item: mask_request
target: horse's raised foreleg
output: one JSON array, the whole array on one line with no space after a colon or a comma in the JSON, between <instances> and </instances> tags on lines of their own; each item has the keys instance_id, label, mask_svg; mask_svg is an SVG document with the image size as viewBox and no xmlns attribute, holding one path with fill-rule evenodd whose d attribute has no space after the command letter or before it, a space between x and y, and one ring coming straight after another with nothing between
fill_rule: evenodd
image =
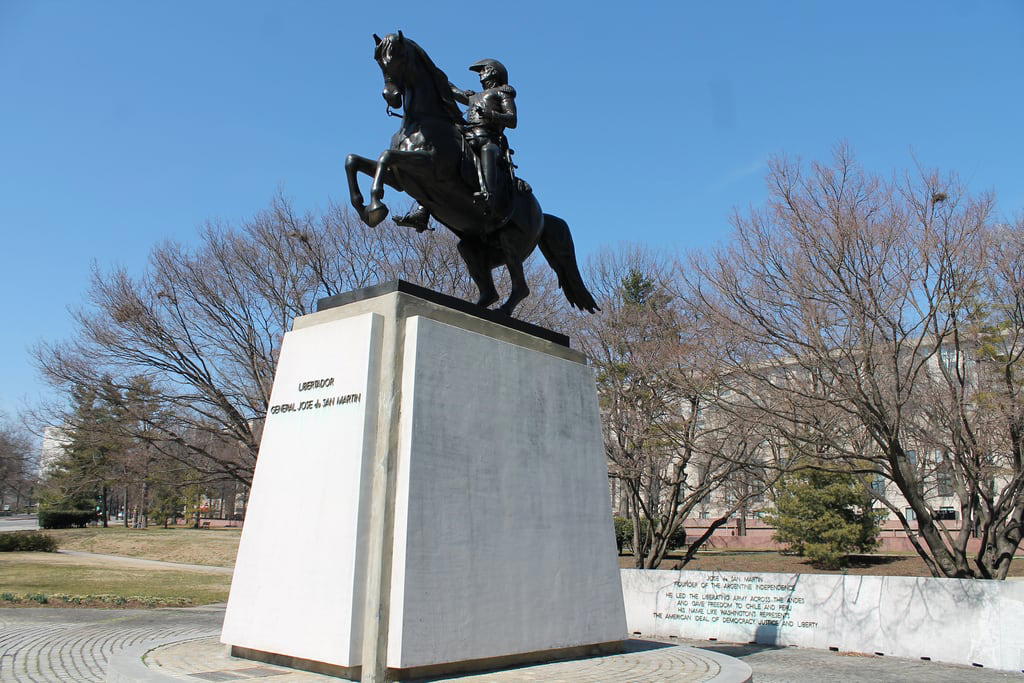
<instances>
[{"instance_id":1,"label":"horse's raised foreleg","mask_svg":"<svg viewBox=\"0 0 1024 683\"><path fill-rule=\"evenodd\" d=\"M403 170L417 168L431 168L433 164L433 153L426 151L406 151L386 150L379 156L376 166L370 197L370 205L366 208L364 221L372 227L377 225L388 215L388 209L381 201L384 194L385 174L389 172L396 174Z\"/></svg>"},{"instance_id":2,"label":"horse's raised foreleg","mask_svg":"<svg viewBox=\"0 0 1024 683\"><path fill-rule=\"evenodd\" d=\"M371 177L375 177L378 165L373 160L354 154L349 154L346 158L345 164L346 174L348 181L351 203L362 221L367 222L366 211L364 204L364 199L359 187L357 174L361 172Z\"/></svg>"},{"instance_id":3,"label":"horse's raised foreleg","mask_svg":"<svg viewBox=\"0 0 1024 683\"><path fill-rule=\"evenodd\" d=\"M517 244L512 230L502 230L499 235L500 245L505 258L505 264L509 273L511 282L511 291L507 300L498 310L511 317L513 310L520 302L528 296L530 292L523 269L523 261L520 257L518 247L522 246Z\"/></svg>"},{"instance_id":4,"label":"horse's raised foreleg","mask_svg":"<svg viewBox=\"0 0 1024 683\"><path fill-rule=\"evenodd\" d=\"M364 199L358 185L358 173L362 173L375 180L378 174L378 162L355 154L349 154L346 159L345 166L349 187L351 204L361 219L368 224L366 207L363 205ZM390 170L385 169L382 174L383 183L399 191L404 190L397 182Z\"/></svg>"}]
</instances>

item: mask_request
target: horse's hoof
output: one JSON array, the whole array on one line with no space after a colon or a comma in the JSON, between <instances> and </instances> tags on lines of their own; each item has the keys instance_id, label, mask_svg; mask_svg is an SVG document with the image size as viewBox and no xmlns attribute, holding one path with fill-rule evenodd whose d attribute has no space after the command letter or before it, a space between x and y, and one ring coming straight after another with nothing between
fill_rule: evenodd
<instances>
[{"instance_id":1,"label":"horse's hoof","mask_svg":"<svg viewBox=\"0 0 1024 683\"><path fill-rule=\"evenodd\" d=\"M487 308L493 304L498 298L498 294L496 292L485 296L483 294L476 303L479 307Z\"/></svg>"},{"instance_id":2,"label":"horse's hoof","mask_svg":"<svg viewBox=\"0 0 1024 683\"><path fill-rule=\"evenodd\" d=\"M375 227L381 223L385 219L389 212L389 210L385 205L381 204L376 206L372 206L367 209L364 221L371 227Z\"/></svg>"}]
</instances>

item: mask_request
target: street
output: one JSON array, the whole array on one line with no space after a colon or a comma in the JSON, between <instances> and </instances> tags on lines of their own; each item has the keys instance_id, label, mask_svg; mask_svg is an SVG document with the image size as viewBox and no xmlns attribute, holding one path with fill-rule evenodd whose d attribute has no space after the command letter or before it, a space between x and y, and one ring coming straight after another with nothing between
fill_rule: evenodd
<instances>
[{"instance_id":1,"label":"street","mask_svg":"<svg viewBox=\"0 0 1024 683\"><path fill-rule=\"evenodd\" d=\"M25 530L38 530L37 516L33 515L15 515L7 517L0 517L0 533Z\"/></svg>"}]
</instances>

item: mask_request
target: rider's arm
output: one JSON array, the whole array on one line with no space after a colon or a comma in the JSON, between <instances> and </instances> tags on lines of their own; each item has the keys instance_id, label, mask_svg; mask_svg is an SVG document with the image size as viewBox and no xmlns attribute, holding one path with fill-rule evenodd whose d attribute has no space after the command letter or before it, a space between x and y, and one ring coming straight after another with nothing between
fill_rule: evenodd
<instances>
[{"instance_id":1,"label":"rider's arm","mask_svg":"<svg viewBox=\"0 0 1024 683\"><path fill-rule=\"evenodd\" d=\"M476 93L470 90L462 90L453 84L449 83L452 95L456 101L467 106L469 103L469 97Z\"/></svg>"},{"instance_id":2,"label":"rider's arm","mask_svg":"<svg viewBox=\"0 0 1024 683\"><path fill-rule=\"evenodd\" d=\"M498 89L501 100L501 111L493 110L487 112L487 117L505 127L514 129L517 125L517 111L515 103L515 90L510 86L504 86Z\"/></svg>"}]
</instances>

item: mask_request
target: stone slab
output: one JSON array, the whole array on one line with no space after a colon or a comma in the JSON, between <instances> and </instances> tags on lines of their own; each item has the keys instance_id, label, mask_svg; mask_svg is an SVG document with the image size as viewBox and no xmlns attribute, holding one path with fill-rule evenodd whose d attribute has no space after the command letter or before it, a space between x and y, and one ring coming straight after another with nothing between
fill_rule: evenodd
<instances>
[{"instance_id":1,"label":"stone slab","mask_svg":"<svg viewBox=\"0 0 1024 683\"><path fill-rule=\"evenodd\" d=\"M345 306L362 300L400 292L431 303L535 336L566 347L569 347L569 339L566 335L503 314L496 310L484 308L473 303L428 289L403 280L395 280L320 299L317 304L317 312L333 308Z\"/></svg>"},{"instance_id":2,"label":"stone slab","mask_svg":"<svg viewBox=\"0 0 1024 683\"><path fill-rule=\"evenodd\" d=\"M224 643L346 666L358 663L361 640L362 589L366 571L362 549L367 544L369 480L364 474L370 466L376 435L376 401L382 318L372 312L285 334L238 552L222 636Z\"/></svg>"},{"instance_id":3,"label":"stone slab","mask_svg":"<svg viewBox=\"0 0 1024 683\"><path fill-rule=\"evenodd\" d=\"M397 487L388 667L400 669L621 641L626 631L607 488L607 476L593 373L588 366L416 315L406 325Z\"/></svg>"}]
</instances>

